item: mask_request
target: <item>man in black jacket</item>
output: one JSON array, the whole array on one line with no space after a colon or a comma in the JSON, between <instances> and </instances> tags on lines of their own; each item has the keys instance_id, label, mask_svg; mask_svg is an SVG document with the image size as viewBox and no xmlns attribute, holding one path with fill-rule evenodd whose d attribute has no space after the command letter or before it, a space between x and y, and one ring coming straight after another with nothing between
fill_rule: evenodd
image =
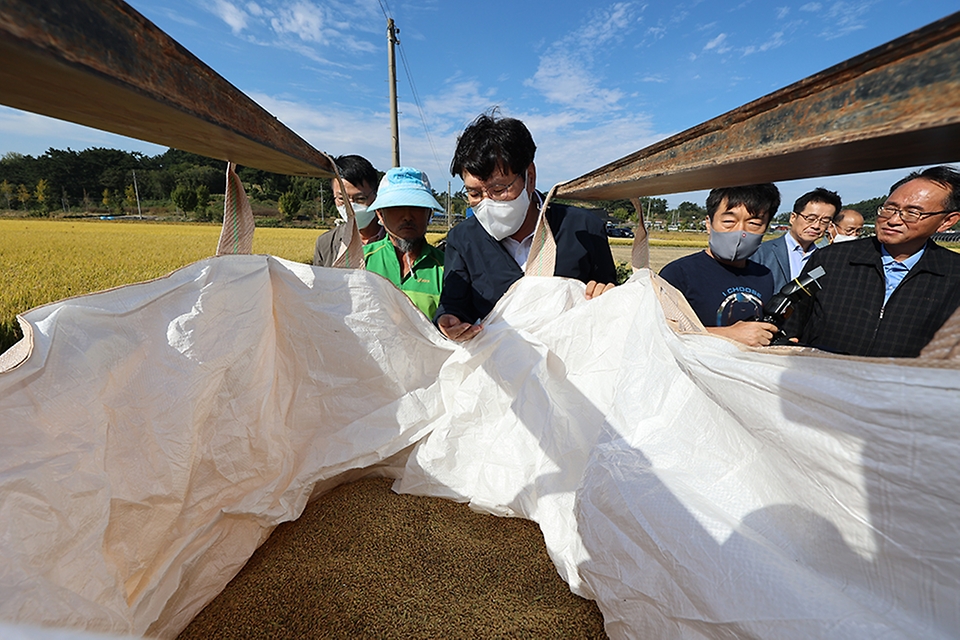
<instances>
[{"instance_id":1,"label":"man in black jacket","mask_svg":"<svg viewBox=\"0 0 960 640\"><path fill-rule=\"evenodd\" d=\"M960 255L939 246L929 238L935 233L949 229L960 220L960 173L950 167L940 166L911 174L894 184L886 201L877 211L876 237L832 245L814 253L804 268L804 274L821 265L827 273L820 280L822 290L799 306L785 328L786 335L796 335L803 344L834 352L864 356L916 357L960 303Z\"/></svg>"},{"instance_id":2,"label":"man in black jacket","mask_svg":"<svg viewBox=\"0 0 960 640\"><path fill-rule=\"evenodd\" d=\"M474 337L481 329L477 321L486 316L511 284L523 276L543 198L536 190L535 144L526 126L519 120L482 114L460 135L450 172L462 178L467 199L476 214L454 228L448 235L445 250L444 282L435 319L438 327L448 338L461 341ZM554 275L579 279L587 284L586 294L589 299L609 289L616 281L616 271L603 224L598 217L583 209L551 203L545 216L558 246Z\"/></svg>"}]
</instances>

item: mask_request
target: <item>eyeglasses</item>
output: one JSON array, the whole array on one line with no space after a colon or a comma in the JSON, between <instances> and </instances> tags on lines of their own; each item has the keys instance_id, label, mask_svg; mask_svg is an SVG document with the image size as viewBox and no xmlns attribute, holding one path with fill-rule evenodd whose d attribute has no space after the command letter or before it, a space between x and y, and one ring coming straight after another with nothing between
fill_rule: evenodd
<instances>
[{"instance_id":1,"label":"eyeglasses","mask_svg":"<svg viewBox=\"0 0 960 640\"><path fill-rule=\"evenodd\" d=\"M833 218L831 217L820 218L814 214L805 214L794 212L794 213L805 221L810 225L818 224L822 226L827 226L832 222Z\"/></svg>"},{"instance_id":2,"label":"eyeglasses","mask_svg":"<svg viewBox=\"0 0 960 640\"><path fill-rule=\"evenodd\" d=\"M945 211L927 212L901 209L892 205L885 204L878 207L877 212L877 219L884 219L892 218L895 214L899 214L901 220L905 223L912 223L929 216L951 213L953 211Z\"/></svg>"},{"instance_id":3,"label":"eyeglasses","mask_svg":"<svg viewBox=\"0 0 960 640\"><path fill-rule=\"evenodd\" d=\"M844 235L849 236L859 236L863 233L863 228L845 229L842 227L835 225L833 226Z\"/></svg>"},{"instance_id":4,"label":"eyeglasses","mask_svg":"<svg viewBox=\"0 0 960 640\"><path fill-rule=\"evenodd\" d=\"M366 205L374 199L372 193L366 194L362 192L349 197L351 204ZM341 206L345 204L341 193L338 193L335 197L335 205Z\"/></svg>"},{"instance_id":5,"label":"eyeglasses","mask_svg":"<svg viewBox=\"0 0 960 640\"><path fill-rule=\"evenodd\" d=\"M473 201L479 201L485 196L492 200L503 200L508 199L507 194L517 181L523 177L525 173L517 174L510 183L504 186L492 186L479 189L464 189L468 200Z\"/></svg>"}]
</instances>

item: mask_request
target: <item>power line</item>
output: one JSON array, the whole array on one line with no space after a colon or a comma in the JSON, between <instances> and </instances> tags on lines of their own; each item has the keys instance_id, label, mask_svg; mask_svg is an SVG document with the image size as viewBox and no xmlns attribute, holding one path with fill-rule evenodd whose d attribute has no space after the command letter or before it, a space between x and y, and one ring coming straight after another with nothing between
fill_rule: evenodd
<instances>
[{"instance_id":1,"label":"power line","mask_svg":"<svg viewBox=\"0 0 960 640\"><path fill-rule=\"evenodd\" d=\"M437 151L427 125L424 112L405 55L403 47L400 47L401 61L409 81L414 100L417 107L421 122L436 163L441 172L443 172L443 166L440 161Z\"/></svg>"},{"instance_id":2,"label":"power line","mask_svg":"<svg viewBox=\"0 0 960 640\"><path fill-rule=\"evenodd\" d=\"M400 52L401 62L408 80L413 98L416 106L424 132L438 168L442 174L444 170L427 124L423 108L415 85L410 67L405 55L405 51L399 39L395 40ZM387 0L377 0L386 20L392 19L392 13L389 8Z\"/></svg>"}]
</instances>

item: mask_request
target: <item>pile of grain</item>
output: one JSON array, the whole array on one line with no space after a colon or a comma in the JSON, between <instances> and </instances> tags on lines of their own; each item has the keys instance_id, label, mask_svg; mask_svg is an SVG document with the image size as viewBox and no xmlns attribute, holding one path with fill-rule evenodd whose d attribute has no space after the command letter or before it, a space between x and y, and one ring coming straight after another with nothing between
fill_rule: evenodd
<instances>
[{"instance_id":1,"label":"pile of grain","mask_svg":"<svg viewBox=\"0 0 960 640\"><path fill-rule=\"evenodd\" d=\"M297 521L280 525L223 592L203 610L181 634L180 639L245 638L437 638L466 637L605 638L602 616L594 603L571 594L548 557L538 525L530 521L477 514L464 505L440 499L393 494L390 479L367 479L341 486L310 505Z\"/></svg>"}]
</instances>

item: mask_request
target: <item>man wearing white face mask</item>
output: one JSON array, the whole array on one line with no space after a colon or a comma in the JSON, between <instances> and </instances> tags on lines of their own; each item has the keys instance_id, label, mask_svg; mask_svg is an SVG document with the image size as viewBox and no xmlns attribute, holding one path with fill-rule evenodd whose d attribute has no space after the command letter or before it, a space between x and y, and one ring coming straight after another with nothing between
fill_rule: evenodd
<instances>
[{"instance_id":1,"label":"man wearing white face mask","mask_svg":"<svg viewBox=\"0 0 960 640\"><path fill-rule=\"evenodd\" d=\"M511 118L501 118L495 114L479 116L460 136L451 166L451 174L462 178L468 202L475 214L455 227L448 235L445 251L444 283L435 320L439 329L450 339L461 341L474 337L481 329L477 321L486 316L512 283L523 276L543 198L536 190L535 144L529 131L521 121ZM558 247L554 275L579 279L587 285L587 298L599 295L616 283L616 270L603 224L598 217L585 210L558 204L550 204L545 216Z\"/></svg>"},{"instance_id":2,"label":"man wearing white face mask","mask_svg":"<svg viewBox=\"0 0 960 640\"><path fill-rule=\"evenodd\" d=\"M708 332L729 338L750 346L768 346L778 328L774 324L759 321L763 316L763 305L774 293L771 269L749 259L758 249L771 219L779 207L780 197L777 187L771 183L715 189L710 192L706 202L707 210L708 249L674 261L664 267L659 274L683 294Z\"/></svg>"},{"instance_id":3,"label":"man wearing white face mask","mask_svg":"<svg viewBox=\"0 0 960 640\"><path fill-rule=\"evenodd\" d=\"M850 209L844 209L839 212L835 216L828 232L831 243L839 243L856 240L861 236L864 224L863 216L858 211Z\"/></svg>"},{"instance_id":4,"label":"man wearing white face mask","mask_svg":"<svg viewBox=\"0 0 960 640\"><path fill-rule=\"evenodd\" d=\"M345 193L341 191L339 182L334 178L331 185L337 210L345 222L347 218L345 199L350 199L361 239L364 245L383 239L386 233L378 221L375 211L368 206L376 199L378 179L377 171L367 159L357 155L343 155L334 159L344 184ZM316 241L313 265L329 267L333 265L342 242L346 242L349 228L345 223L338 226L322 234Z\"/></svg>"}]
</instances>

